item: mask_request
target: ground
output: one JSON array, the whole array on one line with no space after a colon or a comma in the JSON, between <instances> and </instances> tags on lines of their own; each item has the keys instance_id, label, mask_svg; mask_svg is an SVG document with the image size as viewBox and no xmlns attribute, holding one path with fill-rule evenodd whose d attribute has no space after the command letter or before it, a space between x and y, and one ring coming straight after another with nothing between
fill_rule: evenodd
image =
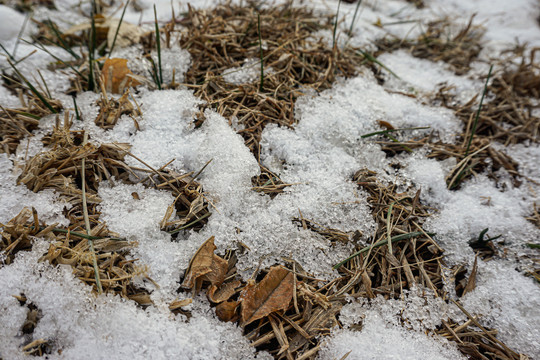
<instances>
[{"instance_id":1,"label":"ground","mask_svg":"<svg viewBox=\"0 0 540 360\"><path fill-rule=\"evenodd\" d=\"M53 359L245 359L249 358L326 359L523 359L540 357L540 194L540 72L536 51L540 44L540 3L534 0L498 1L440 0L211 2L132 1L128 2L9 0L0 5L0 42L2 46L0 100L0 359L19 359L30 355Z\"/></svg>"}]
</instances>

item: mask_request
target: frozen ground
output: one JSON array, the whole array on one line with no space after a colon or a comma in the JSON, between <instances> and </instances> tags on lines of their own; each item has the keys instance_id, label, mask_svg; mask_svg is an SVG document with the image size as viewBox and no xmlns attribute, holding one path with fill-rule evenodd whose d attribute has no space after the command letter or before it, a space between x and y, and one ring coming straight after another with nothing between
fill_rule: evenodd
<instances>
[{"instance_id":1,"label":"frozen ground","mask_svg":"<svg viewBox=\"0 0 540 360\"><path fill-rule=\"evenodd\" d=\"M326 240L291 223L301 210L303 216L327 227L369 233L375 226L364 194L349 180L356 170L366 168L377 171L386 180L422 188L422 201L439 210L425 228L436 233L450 265L461 262L471 265L475 255L466 242L488 227L493 235L502 234L510 255L505 258L479 264L476 289L463 298L463 305L474 314L481 314L485 325L498 329L500 339L515 350L540 359L540 286L520 271L526 265L515 262L526 251L524 243L539 243L540 230L526 220L534 203L540 201L539 144L521 144L506 148L531 180L517 188L508 180L504 191L483 173L466 183L459 191L448 191L444 180L450 164L427 158L423 150L400 156L401 171L390 170L389 162L379 146L359 136L379 129L377 120L384 119L399 128L429 126L450 142L463 126L448 109L424 105L423 96L435 90L443 82L454 85L465 100L482 90L487 64L479 61L466 76L456 76L444 63L418 59L400 51L382 56L380 60L400 76L400 81L388 75L387 89L418 94L417 99L386 91L368 70L354 78L340 81L320 95L307 95L297 101L295 130L268 126L263 133L261 161L287 183L297 184L272 200L251 190L251 178L260 172L255 158L225 118L208 109L204 125L195 129L191 120L200 102L189 90L150 91L143 89L135 96L143 115L137 132L131 120L122 118L114 129L105 132L94 124L97 94L80 94L77 101L85 120L74 125L88 131L94 142L129 142L132 153L156 168L175 158L170 167L182 171L196 171L213 159L198 180L217 209L202 231L184 233L179 241L171 243L169 234L159 231L159 224L171 199L171 194L134 185L100 186L102 220L114 231L140 244L131 255L150 267L150 276L161 286L151 294L156 305L144 310L117 296L95 296L71 274L70 268L37 262L48 246L38 239L31 252L20 252L13 264L0 267L0 360L25 358L20 348L26 340L20 329L27 312L13 296L23 293L44 313L33 336L52 339L64 351L48 355L48 359L245 359L257 356L237 326L219 321L203 296L196 298L190 308L194 317L173 316L166 305L177 297L178 280L198 247L210 236L215 236L219 251L236 247L240 241L251 250L239 258L239 270L247 279L257 268L269 266L286 258L296 259L313 276L330 279L336 275L331 266L349 255L353 246L330 247ZM318 357L322 360L339 358L350 351L348 359L455 359L462 357L453 343L424 334L446 316L464 320L458 309L433 299L423 301L413 292L400 301L351 302L342 311L343 328L329 338ZM476 12L476 21L486 28L481 59L498 58L501 51L518 43L540 46L540 2L533 0L498 1L428 0L421 11L405 1L363 1L350 43L368 48L386 32L372 24L449 16L465 23ZM5 223L26 206L34 206L48 223L65 223L61 204L52 191L34 193L15 183L25 158L42 150L40 139L51 127L55 118L43 119L33 137L23 141L16 156L0 155L0 222ZM68 110L73 107L71 98L63 94L69 84L66 75L46 70L53 58L40 51L19 66L28 74L40 68L52 91ZM51 18L66 29L85 20L74 0L55 1L58 10L35 11L34 16L39 19ZM25 17L0 4L0 43L12 50ZM177 48L166 53L166 78L172 77L172 66L176 69L178 83L191 62L187 51ZM152 0L137 1L139 11L129 8L124 21L151 27L153 19ZM416 37L422 30L418 22L403 23L390 28L394 34ZM300 5L336 13L337 1L296 1ZM356 5L342 3L339 16L344 18L341 31L348 29ZM171 1L157 0L159 19L171 19ZM17 99L0 86L0 104L8 108L17 104ZM116 54L130 59L137 67L136 49L124 48ZM232 82L254 78L249 69L226 80ZM18 43L17 56L23 57L34 49L26 43ZM173 3L177 14L186 9L186 1ZM193 7L213 5L213 1L190 1ZM413 326L402 327L397 318L405 316ZM365 323L361 331L349 327L360 319ZM7 69L7 61L1 57L0 67ZM140 195L136 202L131 195L135 191ZM259 353L258 358L270 358L269 354Z\"/></svg>"}]
</instances>

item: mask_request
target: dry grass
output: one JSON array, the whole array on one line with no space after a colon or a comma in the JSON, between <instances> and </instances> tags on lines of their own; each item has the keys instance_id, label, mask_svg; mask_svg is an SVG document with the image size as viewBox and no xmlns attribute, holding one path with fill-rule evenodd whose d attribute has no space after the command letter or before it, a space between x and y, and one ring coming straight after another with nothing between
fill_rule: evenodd
<instances>
[{"instance_id":1,"label":"dry grass","mask_svg":"<svg viewBox=\"0 0 540 360\"><path fill-rule=\"evenodd\" d=\"M333 30L333 16L317 16L305 8L294 8L289 4L268 8L259 8L254 2L244 7L229 4L219 5L211 10L191 10L181 24L187 27L187 32L182 34L180 45L189 51L192 57L192 65L186 74L186 84L202 99L219 113L229 119L236 118L243 129L237 132L244 137L246 144L258 159L260 137L265 125L272 123L291 128L295 123L294 114L294 101L309 89L320 91L330 88L337 77L350 77L356 73L356 66L365 59L353 49L332 49L315 32ZM258 24L258 13L260 17L262 43L263 68L274 70L264 74L264 86L260 86L261 79L238 85L227 83L222 76L233 68L243 65L245 59L260 59ZM260 61L254 65L259 69Z\"/></svg>"},{"instance_id":2,"label":"dry grass","mask_svg":"<svg viewBox=\"0 0 540 360\"><path fill-rule=\"evenodd\" d=\"M466 74L470 69L470 65L477 57L481 50L480 40L483 34L482 28L473 24L473 18L471 18L467 25L456 31L450 19L447 18L428 23L427 28L416 40L404 40L390 35L375 42L378 49L377 56L384 52L391 52L400 49L406 49L414 56L419 58L426 59L436 62L441 60L449 64L456 74Z\"/></svg>"},{"instance_id":3,"label":"dry grass","mask_svg":"<svg viewBox=\"0 0 540 360\"><path fill-rule=\"evenodd\" d=\"M259 9L254 1L249 6L219 5L210 10L190 10L179 22L186 27L179 42L192 55L192 65L186 75L184 84L164 84L165 88L188 87L205 102L196 124L202 124L204 107L210 107L239 126L246 145L259 159L261 134L267 124L294 128L294 101L304 93L329 89L337 78L353 76L365 59L356 48L331 48L317 33L321 31L332 32L334 16L319 16L304 8L293 8L291 4ZM29 158L18 181L32 190L53 189L71 206L65 213L71 224L66 228L43 224L34 210L26 209L0 228L1 267L12 263L17 252L31 250L34 238L43 238L51 244L41 259L54 265L68 264L79 279L97 291L93 258L97 258L97 270L104 292L113 293L135 301L143 307L152 306L149 292L134 285L135 277L151 282L145 266L126 258L134 244L109 231L100 219L98 190L101 182L142 183L148 187L170 191L175 198L161 224L162 230L175 234L186 229L201 230L211 213L201 185L196 180L200 173L177 173L167 168L168 162L156 170L131 153L127 144L83 144L84 133L70 130L72 120L67 112L62 122L58 116L54 130L42 139L48 150ZM366 193L377 228L369 243L359 244L360 235L323 227L301 215L292 220L303 228L324 237L334 244L354 242L358 253L336 267L340 276L331 282L317 279L305 272L293 258L286 267L294 274L294 297L288 306L244 327L245 335L256 349L269 351L275 358L314 359L325 337L340 323L339 313L350 297L371 299L379 295L387 299L400 298L407 290L419 285L431 290L435 296L450 301L443 284L454 284L458 297L475 288L475 269L467 279L467 268L454 267L450 278L445 278L443 252L433 235L422 230L422 223L433 211L420 202L420 192L399 193L396 184L382 184L373 171L361 169L352 180ZM532 115L539 93L540 79L533 52L529 60L524 58L517 70L508 69L497 75L488 90L490 95L468 154L465 150L466 141L470 136L475 100L457 105L444 89L439 92L435 100L452 109L467 125L463 143L455 145L437 142L431 136L399 143L378 141L389 156L427 145L432 149L429 156L440 160L455 156L458 162L466 160L467 170L456 184L454 173L448 175L448 186L456 189L463 180L487 169L492 172L504 167L519 182L519 174L515 160L489 146L493 140L509 143L538 140L538 119ZM413 42L387 38L377 43L380 52L406 48L415 56L449 63L457 74L465 74L481 49L479 42L482 31L471 22L455 34L451 34L451 23L447 19L428 24L426 32ZM436 333L458 343L459 349L471 359L517 359L521 357L495 338L496 330L482 328L477 319L462 309L469 319L464 325L447 318ZM22 109L1 109L2 152L13 154L21 140L37 127L40 118L51 113L42 103L15 83L12 88L28 98ZM138 129L137 118L141 114L138 104L130 102L128 91L119 100L110 100L103 89L95 124L105 129L113 128L122 114L130 116ZM222 75L244 64L245 59L261 59L263 68L270 71L249 83L229 84ZM288 187L278 176L261 165L261 175L252 178L253 190L274 197ZM229 297L234 303L248 283L242 282L236 270L236 253L230 249L223 258L227 263L225 284L231 284ZM51 344L42 339L31 340L24 348L27 353L41 356L49 351ZM86 89L86 59L73 63L83 76L74 77L72 93ZM39 319L39 310L28 304L29 312L26 327L30 333ZM86 183L86 199L90 223L89 236L85 232L83 202L81 184ZM42 23L40 39L51 42L59 39ZM175 32L176 20L161 29L169 44ZM497 250L490 242L486 248L478 249L481 257L493 256ZM181 308L189 302L179 301L170 305L171 312L188 314ZM62 37L68 44L83 43L85 38ZM126 155L139 161L141 167L127 166ZM142 41L147 50L153 47L152 38L147 36ZM255 280L259 280L270 271L264 268ZM81 173L82 159L85 163L85 179ZM530 221L539 221L536 209ZM423 1L410 1L420 8ZM27 303L23 295L19 295L21 303ZM174 211L178 218L170 219ZM88 240L93 240L93 251Z\"/></svg>"},{"instance_id":4,"label":"dry grass","mask_svg":"<svg viewBox=\"0 0 540 360\"><path fill-rule=\"evenodd\" d=\"M0 105L0 153L14 154L22 139L31 135L32 131L37 129L40 119L52 113L39 99L31 94L26 94L18 83L14 83L9 87L18 94L22 106L18 108L6 108ZM49 100L52 105L57 109L61 109L60 103L53 100Z\"/></svg>"},{"instance_id":5,"label":"dry grass","mask_svg":"<svg viewBox=\"0 0 540 360\"><path fill-rule=\"evenodd\" d=\"M146 275L147 271L146 267L135 265L136 260L130 260L126 258L134 244L119 238L117 234L111 233L103 224L99 224L92 228L89 237L81 227L72 229L57 228L55 224L47 226L39 221L37 212L33 209L24 208L17 216L2 226L0 245L3 257L1 266L10 265L18 251L30 251L34 240L38 238L44 238L50 245L47 253L39 261L47 261L53 265L58 265L62 264L71 266L76 277L97 291L93 265L93 255L89 247L88 239L93 239L98 264L100 280L102 284L104 292L116 294L135 301L141 305L147 305L151 304L148 292L133 285L132 281L135 276L151 281Z\"/></svg>"},{"instance_id":6,"label":"dry grass","mask_svg":"<svg viewBox=\"0 0 540 360\"><path fill-rule=\"evenodd\" d=\"M355 174L354 181L367 193L373 216L378 226L372 238L371 244L358 244L359 255L338 266L339 277L331 281L320 280L305 272L295 260L286 260L287 268L294 277L292 281L293 292L292 299L283 311L275 311L269 315L244 326L244 333L256 350L266 350L277 359L315 359L322 344L334 328L343 326L339 320L340 311L351 297L372 299L379 295L389 299L397 299L405 295L404 291L419 285L432 291L434 295L450 303L450 297L444 284L453 285L459 297L473 290L476 282L476 263L468 279L466 267L456 267L447 279L442 251L432 235L421 230L423 221L429 216L430 210L423 205L419 199L420 191L413 196L398 192L395 183L385 185L378 181L376 173L363 168ZM224 321L239 321L239 308L244 306L246 290L263 281L269 273L269 269L262 269L258 275L246 282L236 273L236 251L228 251L219 263L226 262L220 276L224 281L217 290L213 282L218 275L209 276L193 288L194 293L206 288L210 300L216 307L216 313ZM432 331L458 343L458 348L471 359L520 359L519 355L495 338L496 330L482 328L477 319L462 309L469 318L467 322L459 324L451 319L443 319L443 326ZM303 218L301 214L294 221L304 228L315 232L334 242L357 242L359 238L334 229L327 229ZM173 312L191 315L175 303L170 305ZM215 294L228 292L226 296L217 301ZM353 328L361 328L363 323L357 323ZM177 303L187 305L190 301L181 301Z\"/></svg>"},{"instance_id":7,"label":"dry grass","mask_svg":"<svg viewBox=\"0 0 540 360\"><path fill-rule=\"evenodd\" d=\"M504 69L494 76L492 83L488 86L487 97L488 101L484 105L478 121L478 126L475 136L483 136L504 143L505 145L518 143L526 141L538 142L540 138L540 119L535 113L540 106L538 102L540 98L540 70L535 60L537 49L533 49L530 56L524 56L524 48L514 50L520 64L517 68L507 65ZM459 104L450 96L446 93L448 89L442 88L435 97L435 101L440 101L442 105L454 110L456 114L467 126L467 133L470 133L471 123L477 109L476 98L473 98L465 104Z\"/></svg>"}]
</instances>

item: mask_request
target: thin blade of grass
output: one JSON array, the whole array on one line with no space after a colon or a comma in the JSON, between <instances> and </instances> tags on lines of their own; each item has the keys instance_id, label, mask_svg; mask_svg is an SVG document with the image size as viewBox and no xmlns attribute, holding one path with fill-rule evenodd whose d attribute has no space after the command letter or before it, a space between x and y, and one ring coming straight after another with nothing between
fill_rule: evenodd
<instances>
[{"instance_id":1,"label":"thin blade of grass","mask_svg":"<svg viewBox=\"0 0 540 360\"><path fill-rule=\"evenodd\" d=\"M365 135L361 135L361 138L366 138L378 135L384 134L384 135L388 134L392 132L400 131L419 130L428 129L431 127L427 126L429 127L419 127L403 128L391 129L383 130L366 134Z\"/></svg>"},{"instance_id":2,"label":"thin blade of grass","mask_svg":"<svg viewBox=\"0 0 540 360\"><path fill-rule=\"evenodd\" d=\"M82 181L82 198L83 212L85 224L87 235L91 235L91 230L89 220L86 195L85 165L86 156L85 155L82 159L81 173ZM94 244L92 239L88 239L89 246L91 251L94 270L97 289L98 289L98 294L101 294L103 291L99 275L99 269L97 263L97 258L95 253ZM83 146L85 146L87 142L88 138L88 133L85 131L83 141Z\"/></svg>"},{"instance_id":3,"label":"thin blade of grass","mask_svg":"<svg viewBox=\"0 0 540 360\"><path fill-rule=\"evenodd\" d=\"M264 82L264 68L263 57L262 38L261 29L260 18L260 14L258 14L258 33L259 39L260 59L260 84L259 89L262 93L263 90Z\"/></svg>"},{"instance_id":4,"label":"thin blade of grass","mask_svg":"<svg viewBox=\"0 0 540 360\"><path fill-rule=\"evenodd\" d=\"M352 32L356 19L361 3L362 5L362 0L359 0L357 3L353 17L350 28L349 29L349 36L352 36Z\"/></svg>"},{"instance_id":5,"label":"thin blade of grass","mask_svg":"<svg viewBox=\"0 0 540 360\"><path fill-rule=\"evenodd\" d=\"M76 100L76 96L72 96L73 101L74 105L75 115L76 113L76 118L77 120L81 120L80 114L78 108Z\"/></svg>"},{"instance_id":6,"label":"thin blade of grass","mask_svg":"<svg viewBox=\"0 0 540 360\"><path fill-rule=\"evenodd\" d=\"M23 24L20 30L15 43L13 51L13 56L16 57L17 49L20 41L24 33L24 31L27 25L28 21L32 16L32 15L33 14L29 13L27 14L26 15Z\"/></svg>"},{"instance_id":7,"label":"thin blade of grass","mask_svg":"<svg viewBox=\"0 0 540 360\"><path fill-rule=\"evenodd\" d=\"M93 91L95 87L94 74L94 56L96 41L95 17L95 12L92 10L91 19L91 29L89 42L88 46L89 54L89 65L88 86L88 90ZM93 7L95 10L95 1L93 1Z\"/></svg>"},{"instance_id":8,"label":"thin blade of grass","mask_svg":"<svg viewBox=\"0 0 540 360\"><path fill-rule=\"evenodd\" d=\"M126 5L125 5L120 18L117 29L116 28L115 35L113 41L113 42L109 51L109 59L114 49L119 31L122 24L125 13L130 1L131 0L127 0Z\"/></svg>"},{"instance_id":9,"label":"thin blade of grass","mask_svg":"<svg viewBox=\"0 0 540 360\"><path fill-rule=\"evenodd\" d=\"M60 62L64 65L70 68L74 71L80 76L83 77L83 75L75 68L71 65L65 62L61 59L48 50L43 44L39 43L33 44L23 39L22 41L30 45L32 45L48 54L56 60Z\"/></svg>"},{"instance_id":10,"label":"thin blade of grass","mask_svg":"<svg viewBox=\"0 0 540 360\"><path fill-rule=\"evenodd\" d=\"M376 57L369 53L362 50L358 50L358 52L362 55L368 60L372 62L377 64L386 70L392 75L398 79L400 79L401 78L390 69L376 58Z\"/></svg>"},{"instance_id":11,"label":"thin blade of grass","mask_svg":"<svg viewBox=\"0 0 540 360\"><path fill-rule=\"evenodd\" d=\"M191 226L196 224L201 221L209 217L212 214L209 212L203 215L199 218L193 221L178 228L174 230L169 232L170 234L174 234Z\"/></svg>"},{"instance_id":12,"label":"thin blade of grass","mask_svg":"<svg viewBox=\"0 0 540 360\"><path fill-rule=\"evenodd\" d=\"M388 239L384 239L380 241L369 246L365 247L359 251L353 254L344 260L340 262L333 266L333 269L337 269L352 259L374 248L382 246L388 243ZM411 233L396 235L389 240L393 243L402 240L404 240L423 235L425 234L422 232L409 232ZM433 236L436 234L427 232L428 236Z\"/></svg>"},{"instance_id":13,"label":"thin blade of grass","mask_svg":"<svg viewBox=\"0 0 540 360\"><path fill-rule=\"evenodd\" d=\"M335 49L336 43L336 36L338 20L339 13L341 2L341 0L339 0L338 3L335 19L333 31L333 39L332 48Z\"/></svg>"},{"instance_id":14,"label":"thin blade of grass","mask_svg":"<svg viewBox=\"0 0 540 360\"><path fill-rule=\"evenodd\" d=\"M470 146L472 142L472 140L475 134L479 117L480 112L482 108L483 101L486 93L487 93L488 83L492 73L493 65L491 65L488 74L480 101L478 109L476 113L475 117L471 131L471 134L467 144L465 155L465 157L469 154Z\"/></svg>"},{"instance_id":15,"label":"thin blade of grass","mask_svg":"<svg viewBox=\"0 0 540 360\"><path fill-rule=\"evenodd\" d=\"M80 56L72 50L62 37L62 35L50 19L46 22L46 23L48 27L49 27L56 37L58 39L59 43L55 44L57 45L66 51L70 54L76 59L80 59Z\"/></svg>"},{"instance_id":16,"label":"thin blade of grass","mask_svg":"<svg viewBox=\"0 0 540 360\"><path fill-rule=\"evenodd\" d=\"M11 61L15 62L16 61L15 59L9 51L0 43L0 48L4 51Z\"/></svg>"},{"instance_id":17,"label":"thin blade of grass","mask_svg":"<svg viewBox=\"0 0 540 360\"><path fill-rule=\"evenodd\" d=\"M389 251L391 254L393 253L392 248L392 244L391 231L392 233L391 225L392 211L394 203L395 202L392 202L389 207L387 213L387 242Z\"/></svg>"},{"instance_id":18,"label":"thin blade of grass","mask_svg":"<svg viewBox=\"0 0 540 360\"><path fill-rule=\"evenodd\" d=\"M162 68L161 55L161 50L160 35L158 23L157 18L157 13L155 3L154 6L155 25L156 41L158 60L159 79L160 83L159 87L161 90L161 85L163 82Z\"/></svg>"},{"instance_id":19,"label":"thin blade of grass","mask_svg":"<svg viewBox=\"0 0 540 360\"><path fill-rule=\"evenodd\" d=\"M22 81L25 82L31 92L38 97L49 110L53 113L57 113L57 112L52 106L45 98L19 71L13 63L9 60L8 61L9 65L10 65Z\"/></svg>"}]
</instances>

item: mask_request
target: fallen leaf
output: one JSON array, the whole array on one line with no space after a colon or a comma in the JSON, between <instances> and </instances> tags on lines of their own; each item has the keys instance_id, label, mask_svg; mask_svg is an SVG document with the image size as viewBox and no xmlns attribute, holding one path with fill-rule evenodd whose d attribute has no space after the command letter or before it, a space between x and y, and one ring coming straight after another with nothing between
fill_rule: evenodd
<instances>
[{"instance_id":1,"label":"fallen leaf","mask_svg":"<svg viewBox=\"0 0 540 360\"><path fill-rule=\"evenodd\" d=\"M388 130L392 130L394 129L394 125L393 127L389 122L383 120L379 120L377 121L380 126L383 127Z\"/></svg>"},{"instance_id":2,"label":"fallen leaf","mask_svg":"<svg viewBox=\"0 0 540 360\"><path fill-rule=\"evenodd\" d=\"M228 262L222 258L217 255L213 254L212 261L210 268L211 271L201 277L202 280L210 282L214 286L218 287L222 284L225 279L227 273L228 267Z\"/></svg>"},{"instance_id":3,"label":"fallen leaf","mask_svg":"<svg viewBox=\"0 0 540 360\"><path fill-rule=\"evenodd\" d=\"M108 92L119 94L123 93L125 88L130 87L136 86L140 84L138 81L128 75L132 75L132 73L127 66L128 59L116 58L112 58L110 59L106 59L103 66L102 72L104 80L104 84L107 91Z\"/></svg>"},{"instance_id":4,"label":"fallen leaf","mask_svg":"<svg viewBox=\"0 0 540 360\"><path fill-rule=\"evenodd\" d=\"M116 38L115 48L120 48L130 46L139 43L141 36L145 33L142 28L135 25L129 23L123 20L118 30L118 28L120 21L116 19L108 19L107 22L108 29L107 38L107 42L110 49L114 41L115 34Z\"/></svg>"},{"instance_id":5,"label":"fallen leaf","mask_svg":"<svg viewBox=\"0 0 540 360\"><path fill-rule=\"evenodd\" d=\"M169 305L169 309L172 311L176 310L180 308L188 305L192 303L192 299L190 298L185 298L187 299L177 300L176 300L170 303Z\"/></svg>"},{"instance_id":6,"label":"fallen leaf","mask_svg":"<svg viewBox=\"0 0 540 360\"><path fill-rule=\"evenodd\" d=\"M470 292L475 289L476 285L477 264L477 257L475 257L474 265L466 285L463 291L463 295L462 296Z\"/></svg>"},{"instance_id":7,"label":"fallen leaf","mask_svg":"<svg viewBox=\"0 0 540 360\"><path fill-rule=\"evenodd\" d=\"M215 303L220 303L229 299L235 293L237 288L241 286L241 281L235 280L222 285L219 289L217 285L213 285L209 288L207 293L209 300Z\"/></svg>"},{"instance_id":8,"label":"fallen leaf","mask_svg":"<svg viewBox=\"0 0 540 360\"><path fill-rule=\"evenodd\" d=\"M239 305L239 301L225 301L227 302L223 302L216 306L216 314L220 320L227 322L228 321L236 321L238 317L236 310Z\"/></svg>"},{"instance_id":9,"label":"fallen leaf","mask_svg":"<svg viewBox=\"0 0 540 360\"><path fill-rule=\"evenodd\" d=\"M190 289L197 283L201 284L203 281L207 281L218 288L223 282L227 273L228 267L228 262L224 259L214 254L216 247L214 244L214 237L212 236L201 246L191 260L186 276L182 285L183 286Z\"/></svg>"},{"instance_id":10,"label":"fallen leaf","mask_svg":"<svg viewBox=\"0 0 540 360\"><path fill-rule=\"evenodd\" d=\"M293 289L294 281L293 274L285 268L278 266L270 267L270 270L260 283L255 285L249 282L244 289L240 297L240 301L242 301L241 318L241 326L245 326L254 321L262 318L273 312L280 310L284 310L288 308L293 295Z\"/></svg>"},{"instance_id":11,"label":"fallen leaf","mask_svg":"<svg viewBox=\"0 0 540 360\"><path fill-rule=\"evenodd\" d=\"M196 279L210 272L213 259L214 253L213 253L216 248L214 244L214 236L212 236L202 244L190 261L184 281L182 286L191 289L194 285Z\"/></svg>"}]
</instances>

